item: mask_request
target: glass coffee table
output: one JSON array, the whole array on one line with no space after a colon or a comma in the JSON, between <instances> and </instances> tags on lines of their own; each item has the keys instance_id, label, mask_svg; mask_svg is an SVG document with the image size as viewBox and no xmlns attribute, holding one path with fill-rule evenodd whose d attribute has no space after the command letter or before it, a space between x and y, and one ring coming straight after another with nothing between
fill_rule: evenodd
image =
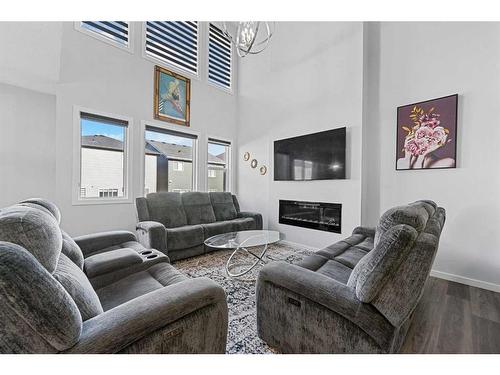
<instances>
[{"instance_id":1,"label":"glass coffee table","mask_svg":"<svg viewBox=\"0 0 500 375\"><path fill-rule=\"evenodd\" d=\"M213 236L205 240L205 245L213 248L222 249L234 249L226 264L226 271L230 277L238 277L244 275L252 270L258 263L262 261L267 251L268 245L280 241L280 233L276 231L260 230L249 230L245 231L232 232ZM241 251L256 258L254 262L246 263L232 262L233 258ZM230 271L236 267L243 267L236 274Z\"/></svg>"}]
</instances>

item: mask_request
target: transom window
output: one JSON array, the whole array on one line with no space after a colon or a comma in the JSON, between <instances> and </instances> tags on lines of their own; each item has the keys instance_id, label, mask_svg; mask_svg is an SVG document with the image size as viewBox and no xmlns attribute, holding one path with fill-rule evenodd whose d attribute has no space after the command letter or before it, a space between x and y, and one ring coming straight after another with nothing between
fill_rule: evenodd
<instances>
[{"instance_id":1,"label":"transom window","mask_svg":"<svg viewBox=\"0 0 500 375\"><path fill-rule=\"evenodd\" d=\"M77 29L87 34L117 46L129 49L131 44L130 31L130 23L123 21L82 21L77 23Z\"/></svg>"},{"instance_id":2,"label":"transom window","mask_svg":"<svg viewBox=\"0 0 500 375\"><path fill-rule=\"evenodd\" d=\"M208 81L218 86L231 91L232 85L232 46L229 40L218 27L211 23L209 23L208 46Z\"/></svg>"},{"instance_id":3,"label":"transom window","mask_svg":"<svg viewBox=\"0 0 500 375\"><path fill-rule=\"evenodd\" d=\"M145 23L145 54L155 59L198 76L198 60L199 38L198 22L190 21L149 21Z\"/></svg>"},{"instance_id":4,"label":"transom window","mask_svg":"<svg viewBox=\"0 0 500 375\"><path fill-rule=\"evenodd\" d=\"M195 173L196 169L195 162L197 139L195 135L146 126L145 137L144 190L145 194L162 191L183 192L191 191L195 190Z\"/></svg>"},{"instance_id":5,"label":"transom window","mask_svg":"<svg viewBox=\"0 0 500 375\"><path fill-rule=\"evenodd\" d=\"M208 192L223 192L229 190L230 160L230 150L231 144L228 142L209 138L208 143L207 168L208 176Z\"/></svg>"}]
</instances>

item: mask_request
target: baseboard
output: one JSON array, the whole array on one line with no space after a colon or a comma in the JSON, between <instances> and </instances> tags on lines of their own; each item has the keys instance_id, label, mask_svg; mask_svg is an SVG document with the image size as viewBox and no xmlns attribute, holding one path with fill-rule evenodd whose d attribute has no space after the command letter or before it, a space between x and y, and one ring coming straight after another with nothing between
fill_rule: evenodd
<instances>
[{"instance_id":1,"label":"baseboard","mask_svg":"<svg viewBox=\"0 0 500 375\"><path fill-rule=\"evenodd\" d=\"M475 287L492 291L496 292L500 292L500 285L479 280L469 278L461 276L439 271L435 270L431 270L430 275L434 277L463 284Z\"/></svg>"}]
</instances>

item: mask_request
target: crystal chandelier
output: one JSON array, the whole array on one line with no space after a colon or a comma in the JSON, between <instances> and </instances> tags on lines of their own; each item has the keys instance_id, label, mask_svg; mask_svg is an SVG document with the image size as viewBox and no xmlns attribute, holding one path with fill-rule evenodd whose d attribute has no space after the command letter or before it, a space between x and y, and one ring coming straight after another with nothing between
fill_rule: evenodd
<instances>
[{"instance_id":1,"label":"crystal chandelier","mask_svg":"<svg viewBox=\"0 0 500 375\"><path fill-rule=\"evenodd\" d=\"M235 32L231 33L226 22L222 22L222 31L226 36L235 46L238 56L243 57L247 56L249 54L257 54L263 51L267 47L272 36L275 30L275 22L246 21L244 22L238 22Z\"/></svg>"}]
</instances>

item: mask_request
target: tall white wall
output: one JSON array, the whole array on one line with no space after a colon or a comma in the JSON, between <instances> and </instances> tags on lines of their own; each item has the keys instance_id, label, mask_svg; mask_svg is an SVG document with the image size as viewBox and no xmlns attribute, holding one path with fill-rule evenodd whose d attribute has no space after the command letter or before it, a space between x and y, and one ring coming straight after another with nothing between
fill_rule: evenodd
<instances>
[{"instance_id":1,"label":"tall white wall","mask_svg":"<svg viewBox=\"0 0 500 375\"><path fill-rule=\"evenodd\" d=\"M118 228L134 230L136 221L135 203L123 204L93 205L73 205L71 197L72 192L73 120L73 106L76 105L133 118L130 134L131 138L132 168L133 183L130 189L133 198L143 194L141 180L143 157L141 153L144 136L141 131L141 120L147 120L153 124L154 63L143 58L141 50L142 42L141 23L134 23L134 38L135 52L131 53L102 42L75 30L72 23L63 23L60 79L57 88L57 113L56 198L56 202L63 212L62 225L71 234L75 235ZM206 83L206 58L204 45L205 39L201 36L200 79L191 79L191 129L199 133L199 161L205 166L207 149L205 144L207 136L235 139L236 135L236 97ZM201 190L206 180L206 170L203 166L199 171L198 181ZM165 122L154 122L164 127ZM183 127L177 126L178 131L183 131Z\"/></svg>"},{"instance_id":2,"label":"tall white wall","mask_svg":"<svg viewBox=\"0 0 500 375\"><path fill-rule=\"evenodd\" d=\"M56 133L55 120L55 96L0 83L0 208L30 197L45 197L51 199L55 199L55 137Z\"/></svg>"},{"instance_id":3,"label":"tall white wall","mask_svg":"<svg viewBox=\"0 0 500 375\"><path fill-rule=\"evenodd\" d=\"M270 46L264 53L240 60L239 74L238 131L238 192L242 207L262 212L266 226L281 231L287 240L317 247L325 246L347 235L360 223L361 209L361 145L363 70L363 23L310 23L294 22L290 23L278 23L277 30ZM336 128L347 126L347 179L322 181L273 181L273 141L279 139ZM334 202L343 203L342 234L338 234L278 224L278 209L279 199ZM268 166L268 175L262 176L241 158L246 150L260 163Z\"/></svg>"},{"instance_id":4,"label":"tall white wall","mask_svg":"<svg viewBox=\"0 0 500 375\"><path fill-rule=\"evenodd\" d=\"M373 224L376 217L389 207L424 198L433 200L446 209L447 217L433 271L441 276L492 288L500 291L500 149L498 145L500 134L498 111L500 100L500 23L421 23L384 23L368 25L371 42L376 48L367 61L369 96L365 114L365 154L366 172L379 177L366 180L368 195L363 196L366 205L363 216L366 224ZM459 93L457 169L447 170L395 171L396 111L397 106L455 93Z\"/></svg>"},{"instance_id":5,"label":"tall white wall","mask_svg":"<svg viewBox=\"0 0 500 375\"><path fill-rule=\"evenodd\" d=\"M30 90L0 85L0 147L0 207L31 196L41 196L55 200L62 212L62 227L72 235L117 229L135 229L136 216L134 203L97 205L73 205L73 156L78 150L73 149L74 124L73 119L73 107L78 106L132 118L130 137L133 184L129 187L132 198L142 195L143 162L141 120L164 127L166 123L153 120L153 93L154 63L142 57L142 23L134 22L134 52L130 53L75 30L73 22L0 23L0 82L23 87ZM206 80L206 32L200 37L200 78L191 78L191 130L199 135L199 164L198 187L202 190L206 183L206 137L235 140L237 132L236 121L236 97L208 84ZM51 93L56 95L41 95L34 91ZM185 128L176 126L181 132Z\"/></svg>"}]
</instances>

